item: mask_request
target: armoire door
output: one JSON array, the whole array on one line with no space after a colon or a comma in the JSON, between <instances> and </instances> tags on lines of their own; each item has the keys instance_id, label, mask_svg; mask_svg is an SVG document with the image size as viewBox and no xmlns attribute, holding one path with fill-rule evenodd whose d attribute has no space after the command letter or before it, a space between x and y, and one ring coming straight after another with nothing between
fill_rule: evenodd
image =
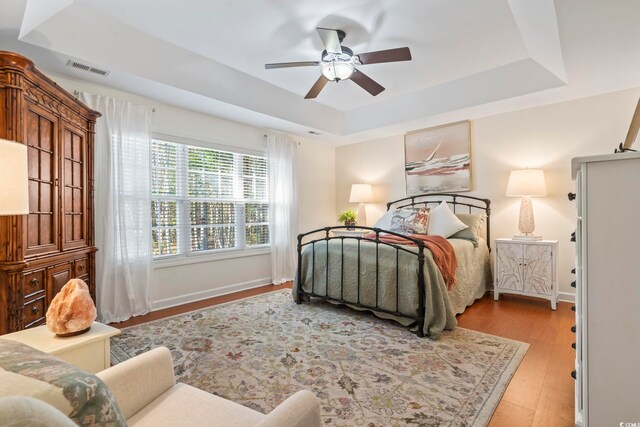
<instances>
[{"instance_id":1,"label":"armoire door","mask_svg":"<svg viewBox=\"0 0 640 427\"><path fill-rule=\"evenodd\" d=\"M25 229L25 256L33 256L59 251L58 226L59 222L58 209L58 119L40 107L27 103L26 132L26 143L28 147L29 191L29 213Z\"/></svg>"},{"instance_id":2,"label":"armoire door","mask_svg":"<svg viewBox=\"0 0 640 427\"><path fill-rule=\"evenodd\" d=\"M63 219L62 224L62 250L87 246L87 179L86 175L87 149L87 141L85 133L68 125L63 125L62 132L62 175L63 179L62 188Z\"/></svg>"}]
</instances>

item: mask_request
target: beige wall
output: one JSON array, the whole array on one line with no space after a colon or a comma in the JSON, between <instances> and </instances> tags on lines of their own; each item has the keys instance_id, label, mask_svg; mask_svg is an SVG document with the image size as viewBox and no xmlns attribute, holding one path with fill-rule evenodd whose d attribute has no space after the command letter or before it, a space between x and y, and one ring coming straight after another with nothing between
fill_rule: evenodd
<instances>
[{"instance_id":1,"label":"beige wall","mask_svg":"<svg viewBox=\"0 0 640 427\"><path fill-rule=\"evenodd\" d=\"M298 179L299 233L313 229L323 227L333 222L333 218L336 211L336 199L335 194L336 184L335 161L335 149L333 145L305 139L296 138L300 143L298 155L299 165L298 169L299 173Z\"/></svg>"},{"instance_id":2,"label":"beige wall","mask_svg":"<svg viewBox=\"0 0 640 427\"><path fill-rule=\"evenodd\" d=\"M569 284L574 279L570 272L574 265L574 244L569 241L570 234L575 228L575 205L567 200L566 194L575 188L570 176L570 161L572 157L613 152L615 145L624 140L640 91L634 89L472 120L472 167L473 191L468 194L492 199L492 238L509 237L518 232L519 199L504 197L509 173L513 169L529 167L545 169L549 197L533 199L537 233L546 239L560 240L559 268L560 292L573 294ZM336 213L348 207L356 209L357 205L348 203L351 183L374 183L377 202L368 206L367 215L370 226L386 209L384 202L405 197L403 134L336 148Z\"/></svg>"},{"instance_id":3,"label":"beige wall","mask_svg":"<svg viewBox=\"0 0 640 427\"><path fill-rule=\"evenodd\" d=\"M560 240L560 292L571 293L569 271L573 266L574 248L568 237L574 229L575 212L573 204L567 201L566 194L574 188L570 175L570 157L611 152L616 145L624 139L640 90L635 89L482 118L472 119L472 172L474 191L468 194L491 198L492 202L492 237L508 237L517 232L519 200L504 197L509 171L516 168L535 167L545 168L549 197L535 199L536 231L545 238ZM347 207L358 208L348 202L351 183L373 183L376 202L367 207L370 226L386 210L384 202L405 197L403 134L390 137L336 148L313 139L299 138L299 230L303 231L337 223L337 213ZM271 282L268 253L249 257L197 262L183 265L158 266L154 269L152 294L156 307L168 306ZM157 102L147 98L89 83L52 76L60 85L69 91L80 90L105 94L156 107L151 128L154 132L251 149L264 150L264 130Z\"/></svg>"},{"instance_id":4,"label":"beige wall","mask_svg":"<svg viewBox=\"0 0 640 427\"><path fill-rule=\"evenodd\" d=\"M155 309L184 303L261 285L271 283L270 254L264 253L247 257L212 260L206 256L194 256L187 259L175 259L167 264L155 263L152 279L152 297ZM70 92L77 90L112 96L117 98L155 107L152 122L152 132L253 150L266 151L265 130L165 104L140 96L87 82L72 80L61 76L53 75L55 81ZM300 196L299 225L301 230L322 226L332 220L335 212L335 186L334 147L311 139L293 138L299 141L299 192Z\"/></svg>"}]
</instances>

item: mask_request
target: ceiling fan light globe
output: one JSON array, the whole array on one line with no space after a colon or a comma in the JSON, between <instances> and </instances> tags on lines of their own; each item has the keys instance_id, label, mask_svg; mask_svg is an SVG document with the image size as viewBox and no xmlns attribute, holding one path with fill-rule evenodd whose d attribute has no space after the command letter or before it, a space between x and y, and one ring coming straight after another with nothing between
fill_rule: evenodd
<instances>
[{"instance_id":1,"label":"ceiling fan light globe","mask_svg":"<svg viewBox=\"0 0 640 427\"><path fill-rule=\"evenodd\" d=\"M322 73L324 77L331 81L336 81L345 80L350 78L354 71L354 66L349 62L338 62L334 61L332 62L327 62L322 65Z\"/></svg>"}]
</instances>

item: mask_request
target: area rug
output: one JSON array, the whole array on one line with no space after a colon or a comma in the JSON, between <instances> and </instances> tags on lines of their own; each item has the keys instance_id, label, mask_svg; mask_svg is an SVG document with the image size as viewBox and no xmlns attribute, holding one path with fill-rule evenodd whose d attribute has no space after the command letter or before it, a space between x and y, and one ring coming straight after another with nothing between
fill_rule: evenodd
<instances>
[{"instance_id":1,"label":"area rug","mask_svg":"<svg viewBox=\"0 0 640 427\"><path fill-rule=\"evenodd\" d=\"M320 399L323 424L331 426L485 426L489 421L504 391L528 348L527 344L460 328L443 334L440 339L419 338L402 326L366 313L320 301L296 305L292 300L290 290L281 290L124 329L122 334L111 339L112 363L116 364L158 346L165 346L172 350L176 379L267 414L291 394L302 389L311 390Z\"/></svg>"}]
</instances>

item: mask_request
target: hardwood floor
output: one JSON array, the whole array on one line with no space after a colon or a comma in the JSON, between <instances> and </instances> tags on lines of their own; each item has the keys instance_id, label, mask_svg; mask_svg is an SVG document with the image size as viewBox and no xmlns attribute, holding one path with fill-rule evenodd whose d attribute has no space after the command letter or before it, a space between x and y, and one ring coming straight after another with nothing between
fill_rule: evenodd
<instances>
[{"instance_id":1,"label":"hardwood floor","mask_svg":"<svg viewBox=\"0 0 640 427\"><path fill-rule=\"evenodd\" d=\"M489 427L574 426L574 381L570 375L574 362L574 351L571 347L574 337L569 328L574 324L574 314L570 309L571 304L559 302L557 311L552 311L547 301L501 294L500 301L495 301L488 295L474 304L458 317L459 326L470 329L529 343L530 347L509 385L490 423ZM290 283L277 286L271 285L157 311L119 323L113 323L113 327L126 327L202 308L272 291L292 287Z\"/></svg>"},{"instance_id":2,"label":"hardwood floor","mask_svg":"<svg viewBox=\"0 0 640 427\"><path fill-rule=\"evenodd\" d=\"M556 311L551 310L548 301L501 294L500 301L494 301L490 295L478 301L458 317L459 326L528 343L530 347L509 385L490 423L490 427L515 426L521 427L534 426L574 426L574 381L570 374L574 367L574 350L570 347L575 338L570 329L575 322L575 318L569 303L559 303Z\"/></svg>"}]
</instances>

